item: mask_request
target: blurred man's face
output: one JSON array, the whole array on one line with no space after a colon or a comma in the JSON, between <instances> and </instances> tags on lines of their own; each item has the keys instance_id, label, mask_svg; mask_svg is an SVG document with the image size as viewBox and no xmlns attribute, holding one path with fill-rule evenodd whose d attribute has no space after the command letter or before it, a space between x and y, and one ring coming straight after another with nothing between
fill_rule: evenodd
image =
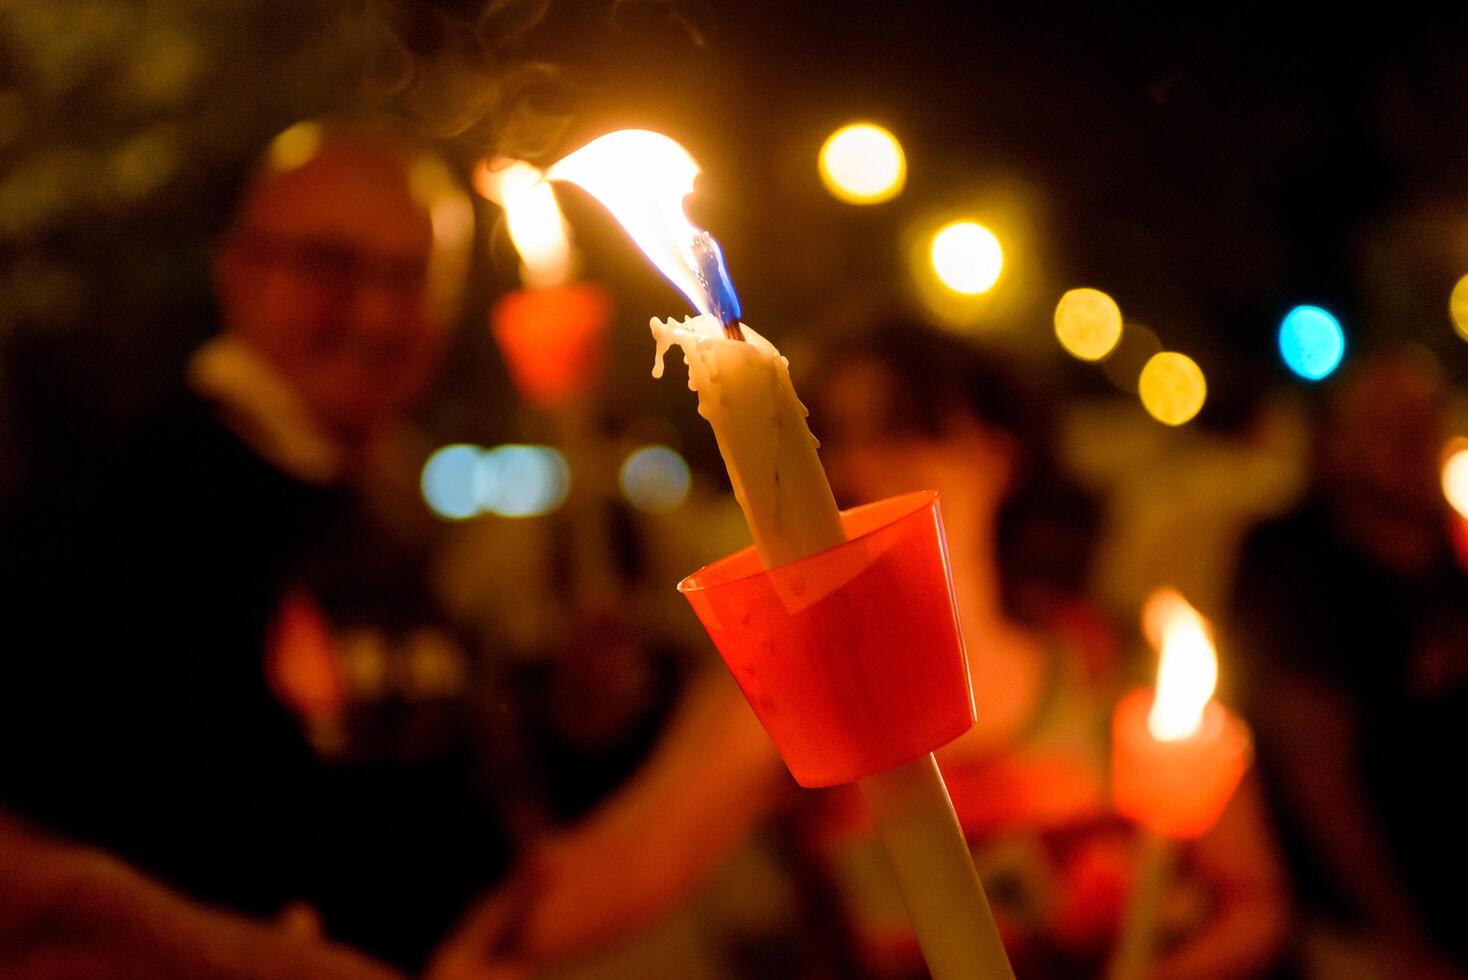
<instances>
[{"instance_id":1,"label":"blurred man's face","mask_svg":"<svg viewBox=\"0 0 1468 980\"><path fill-rule=\"evenodd\" d=\"M891 370L875 359L861 358L844 363L833 371L818 394L821 414L813 419L822 445L822 457L839 502L845 507L919 489L938 489L943 496L946 511L954 515L975 512L993 514L1002 500L1012 469L1012 450L1004 437L957 410L951 414L940 434L926 433L912 426L900 400L900 387Z\"/></svg>"},{"instance_id":2,"label":"blurred man's face","mask_svg":"<svg viewBox=\"0 0 1468 980\"><path fill-rule=\"evenodd\" d=\"M308 163L266 179L253 189L219 255L215 276L225 325L268 357L299 393L318 422L344 440L358 440L405 407L421 392L441 351L450 310L432 279L440 273L429 201L413 194L411 166L386 152L328 143Z\"/></svg>"}]
</instances>

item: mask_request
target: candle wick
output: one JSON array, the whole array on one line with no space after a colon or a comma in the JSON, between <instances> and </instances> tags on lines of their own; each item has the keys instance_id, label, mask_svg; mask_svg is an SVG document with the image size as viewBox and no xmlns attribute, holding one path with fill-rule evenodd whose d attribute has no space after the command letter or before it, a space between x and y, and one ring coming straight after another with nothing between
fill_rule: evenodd
<instances>
[{"instance_id":1,"label":"candle wick","mask_svg":"<svg viewBox=\"0 0 1468 980\"><path fill-rule=\"evenodd\" d=\"M739 341L746 341L740 324L737 320L723 324L724 335L729 339Z\"/></svg>"}]
</instances>

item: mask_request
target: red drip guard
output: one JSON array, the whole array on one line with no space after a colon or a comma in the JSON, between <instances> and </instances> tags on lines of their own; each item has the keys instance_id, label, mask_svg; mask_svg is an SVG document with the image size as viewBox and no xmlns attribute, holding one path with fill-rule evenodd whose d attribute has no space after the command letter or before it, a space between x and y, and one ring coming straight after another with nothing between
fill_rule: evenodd
<instances>
[{"instance_id":1,"label":"red drip guard","mask_svg":"<svg viewBox=\"0 0 1468 980\"><path fill-rule=\"evenodd\" d=\"M848 541L805 558L766 571L752 546L693 573L679 584L796 780L809 788L848 782L895 767L945 745L969 729L976 721L967 663L959 627L937 492L919 491L842 512Z\"/></svg>"}]
</instances>

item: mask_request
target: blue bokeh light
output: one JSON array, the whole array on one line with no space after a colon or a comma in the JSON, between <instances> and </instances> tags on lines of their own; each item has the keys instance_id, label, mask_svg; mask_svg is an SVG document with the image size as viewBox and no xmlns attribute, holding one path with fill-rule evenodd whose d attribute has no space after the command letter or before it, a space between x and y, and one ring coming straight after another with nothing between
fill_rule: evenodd
<instances>
[{"instance_id":1,"label":"blue bokeh light","mask_svg":"<svg viewBox=\"0 0 1468 980\"><path fill-rule=\"evenodd\" d=\"M651 445L637 449L626 458L620 473L620 484L624 496L634 507L652 513L665 513L680 506L688 495L691 481L689 467L681 455L667 446Z\"/></svg>"},{"instance_id":2,"label":"blue bokeh light","mask_svg":"<svg viewBox=\"0 0 1468 980\"><path fill-rule=\"evenodd\" d=\"M1342 361L1345 348L1345 338L1341 325L1334 315L1319 307L1303 305L1290 310L1281 323L1278 336L1279 349L1285 363L1293 373L1307 380L1318 381L1333 373Z\"/></svg>"},{"instance_id":3,"label":"blue bokeh light","mask_svg":"<svg viewBox=\"0 0 1468 980\"><path fill-rule=\"evenodd\" d=\"M444 446L430 456L422 470L421 485L424 500L435 514L448 520L463 520L473 516L479 511L476 489L476 474L483 453L478 447L462 444Z\"/></svg>"},{"instance_id":4,"label":"blue bokeh light","mask_svg":"<svg viewBox=\"0 0 1468 980\"><path fill-rule=\"evenodd\" d=\"M474 484L478 509L504 517L520 518L542 516L557 510L567 497L570 484L569 467L563 455L550 446L506 444L494 448L480 455Z\"/></svg>"}]
</instances>

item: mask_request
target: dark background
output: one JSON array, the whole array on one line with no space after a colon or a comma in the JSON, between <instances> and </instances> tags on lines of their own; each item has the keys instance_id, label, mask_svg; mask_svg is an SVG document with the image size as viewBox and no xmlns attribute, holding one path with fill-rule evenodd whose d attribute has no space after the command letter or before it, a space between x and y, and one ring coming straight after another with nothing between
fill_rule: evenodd
<instances>
[{"instance_id":1,"label":"dark background","mask_svg":"<svg viewBox=\"0 0 1468 980\"><path fill-rule=\"evenodd\" d=\"M135 417L178 377L186 353L215 328L208 296L208 247L255 152L289 122L323 112L384 108L408 115L464 168L496 148L546 163L599 132L630 125L660 129L686 144L706 170L692 210L722 240L749 321L796 355L806 342L912 300L906 245L931 217L963 206L989 221L1006 245L1006 269L992 315L974 333L1047 367L1061 395L1110 391L1103 374L1060 355L1048 328L1055 298L1074 285L1106 288L1127 314L1203 364L1211 389L1202 424L1234 424L1267 388L1291 383L1273 348L1278 319L1295 303L1321 304L1340 316L1353 352L1404 342L1428 347L1457 381L1468 375L1468 351L1447 320L1447 294L1468 268L1468 18L1418 15L1400 5L1279 10L1158 5L1124 10L1055 4L617 3L351 3L29 0L0 7L0 427L0 490L28 471L56 465ZM616 292L619 312L609 412L695 421L678 386L647 382L646 316L681 314L687 306L576 192L565 192L587 271ZM515 262L491 205L481 205L488 230L459 348L422 420L437 436L490 442L507 434L511 398L484 324L492 297L514 284ZM884 123L903 140L910 168L906 192L887 205L853 209L823 192L813 162L822 139L839 124L863 117Z\"/></svg>"}]
</instances>

